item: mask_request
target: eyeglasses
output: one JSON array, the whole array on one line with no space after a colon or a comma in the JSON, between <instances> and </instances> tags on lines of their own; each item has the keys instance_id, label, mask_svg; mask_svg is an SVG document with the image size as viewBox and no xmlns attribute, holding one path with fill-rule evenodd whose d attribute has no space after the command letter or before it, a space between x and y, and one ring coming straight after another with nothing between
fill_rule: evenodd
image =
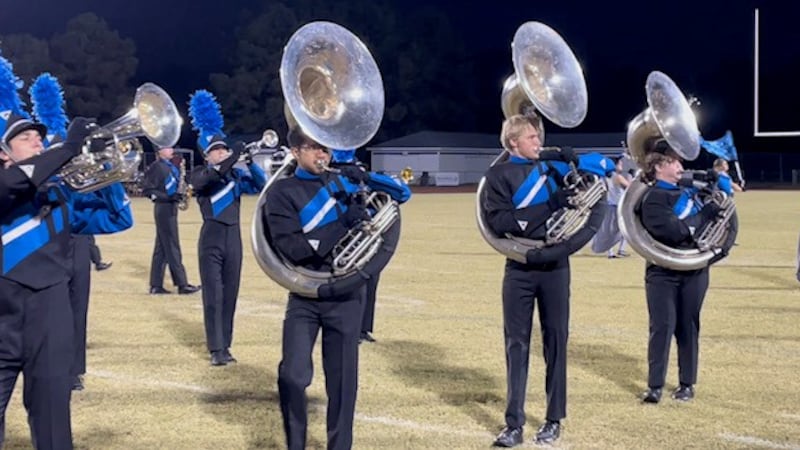
<instances>
[{"instance_id":1,"label":"eyeglasses","mask_svg":"<svg viewBox=\"0 0 800 450\"><path fill-rule=\"evenodd\" d=\"M305 151L309 152L314 151L322 151L329 154L330 150L326 147L322 146L321 144L315 143L306 143L301 145L300 144L299 148L301 151Z\"/></svg>"}]
</instances>

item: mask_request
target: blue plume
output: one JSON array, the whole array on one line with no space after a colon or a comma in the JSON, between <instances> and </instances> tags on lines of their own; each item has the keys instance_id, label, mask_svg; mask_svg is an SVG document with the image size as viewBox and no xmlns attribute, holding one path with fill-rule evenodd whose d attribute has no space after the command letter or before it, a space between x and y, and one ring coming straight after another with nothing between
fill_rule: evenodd
<instances>
[{"instance_id":1,"label":"blue plume","mask_svg":"<svg viewBox=\"0 0 800 450\"><path fill-rule=\"evenodd\" d=\"M36 120L46 126L49 133L65 138L68 120L64 110L65 101L63 91L57 79L49 73L44 73L39 75L29 89L29 93L33 106L33 113Z\"/></svg>"},{"instance_id":2,"label":"blue plume","mask_svg":"<svg viewBox=\"0 0 800 450\"><path fill-rule=\"evenodd\" d=\"M206 90L198 90L190 97L189 108L189 113L192 122L193 128L201 134L208 135L225 135L222 131L224 122L220 106L213 94Z\"/></svg>"},{"instance_id":3,"label":"blue plume","mask_svg":"<svg viewBox=\"0 0 800 450\"><path fill-rule=\"evenodd\" d=\"M29 114L23 108L23 103L20 98L18 91L24 84L13 72L13 66L5 57L0 56L0 111L10 110L20 116L29 118Z\"/></svg>"}]
</instances>

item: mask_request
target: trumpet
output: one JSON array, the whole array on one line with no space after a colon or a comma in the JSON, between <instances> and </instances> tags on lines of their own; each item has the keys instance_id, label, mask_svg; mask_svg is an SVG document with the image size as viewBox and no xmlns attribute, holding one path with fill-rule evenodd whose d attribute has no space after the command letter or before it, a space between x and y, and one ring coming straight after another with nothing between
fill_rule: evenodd
<instances>
[{"instance_id":1,"label":"trumpet","mask_svg":"<svg viewBox=\"0 0 800 450\"><path fill-rule=\"evenodd\" d=\"M245 162L252 159L254 156L264 154L272 154L275 152L279 142L278 133L271 129L268 129L263 132L261 139L254 141L245 144L245 152L239 155L238 162Z\"/></svg>"}]
</instances>

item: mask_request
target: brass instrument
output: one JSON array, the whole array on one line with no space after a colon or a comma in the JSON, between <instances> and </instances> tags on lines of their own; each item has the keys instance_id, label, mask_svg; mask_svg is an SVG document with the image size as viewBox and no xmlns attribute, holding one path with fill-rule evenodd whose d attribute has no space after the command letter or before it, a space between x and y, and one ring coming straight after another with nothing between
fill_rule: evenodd
<instances>
[{"instance_id":1,"label":"brass instrument","mask_svg":"<svg viewBox=\"0 0 800 450\"><path fill-rule=\"evenodd\" d=\"M273 154L279 142L279 138L277 132L271 129L268 129L263 132L261 137L259 140L251 142L245 144L245 152L239 156L238 162L242 162L252 158L257 155L266 154Z\"/></svg>"},{"instance_id":2,"label":"brass instrument","mask_svg":"<svg viewBox=\"0 0 800 450\"><path fill-rule=\"evenodd\" d=\"M138 88L135 95L133 108L123 116L96 130L87 137L81 154L73 158L59 173L64 182L74 190L83 193L94 191L116 182L130 179L136 174L141 159L142 147L137 138L144 135L158 147L174 146L179 137L182 120L174 103L166 92L153 83L145 83ZM104 140L104 150L97 152L90 151L90 143L96 140Z\"/></svg>"},{"instance_id":3,"label":"brass instrument","mask_svg":"<svg viewBox=\"0 0 800 450\"><path fill-rule=\"evenodd\" d=\"M188 210L189 204L192 194L192 187L186 181L186 166L185 159L182 157L179 166L179 177L177 191L179 196L179 200L177 206L179 210L184 211Z\"/></svg>"},{"instance_id":4,"label":"brass instrument","mask_svg":"<svg viewBox=\"0 0 800 450\"><path fill-rule=\"evenodd\" d=\"M541 125L541 118L536 114L537 110L553 122L563 127L571 128L579 125L586 116L588 105L586 85L582 70L575 55L560 35L547 25L537 22L527 22L517 30L512 45L515 74L506 80L501 97L501 107L506 118L518 114L534 116ZM586 227L590 217L597 212L606 193L606 186L603 180L593 175L580 173L571 165L571 170L565 177L565 186L576 189L576 194L570 199L576 209L563 209L557 212L548 220L545 241L539 241L510 236L497 236L486 224L483 205L485 178L480 181L477 194L476 215L479 230L484 239L496 250L510 259L525 263L530 250L554 246L566 242ZM492 162L491 166L505 162L511 155L505 150Z\"/></svg>"},{"instance_id":5,"label":"brass instrument","mask_svg":"<svg viewBox=\"0 0 800 450\"><path fill-rule=\"evenodd\" d=\"M399 177L405 184L409 184L410 182L414 180L413 171L411 167L407 166L400 172Z\"/></svg>"},{"instance_id":6,"label":"brass instrument","mask_svg":"<svg viewBox=\"0 0 800 450\"><path fill-rule=\"evenodd\" d=\"M738 222L733 199L703 182L694 181L697 187L708 193L704 201L715 201L722 208L720 216L711 225L700 231L695 237L697 248L691 249L672 248L654 239L642 225L637 207L650 186L640 172L623 194L618 205L618 218L620 231L634 250L647 260L660 266L676 270L694 270L708 266L710 262L726 255L734 243L738 228ZM700 151L699 134L695 117L688 102L676 84L665 73L654 71L649 74L646 84L648 107L629 123L627 134L627 144L630 154L640 167L644 166L645 158L657 141L663 139L683 158L689 160L696 159Z\"/></svg>"},{"instance_id":7,"label":"brass instrument","mask_svg":"<svg viewBox=\"0 0 800 450\"><path fill-rule=\"evenodd\" d=\"M313 22L303 26L292 36L284 49L280 71L287 121L300 127L306 135L327 148L357 148L368 142L378 130L384 111L384 97L383 84L377 65L363 42L345 28L330 22ZM263 217L267 194L275 182L292 174L297 164L293 155L287 151L281 165L270 178L258 198L251 229L251 237L254 254L260 266L269 277L288 290L307 297L323 297L356 288L381 270L391 258L400 230L399 209L395 201L380 194L368 198L370 208L376 208L371 220L364 222L336 244L334 267L332 272L311 271L291 264L274 248Z\"/></svg>"}]
</instances>

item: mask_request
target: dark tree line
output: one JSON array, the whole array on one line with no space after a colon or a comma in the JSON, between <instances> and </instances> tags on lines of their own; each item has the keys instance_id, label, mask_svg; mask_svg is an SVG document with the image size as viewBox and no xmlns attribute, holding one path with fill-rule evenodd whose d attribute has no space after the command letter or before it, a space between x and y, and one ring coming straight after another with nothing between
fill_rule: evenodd
<instances>
[{"instance_id":1,"label":"dark tree line","mask_svg":"<svg viewBox=\"0 0 800 450\"><path fill-rule=\"evenodd\" d=\"M26 34L10 35L0 37L2 53L14 66L14 73L27 84L20 92L27 105L27 88L35 77L44 72L49 72L58 78L65 92L68 116L84 116L97 118L101 124L119 116L132 106L133 96L136 86L130 84L137 67L136 46L132 39L121 37L117 31L110 29L106 21L91 13L86 13L77 16L67 22L65 30L45 39Z\"/></svg>"}]
</instances>

